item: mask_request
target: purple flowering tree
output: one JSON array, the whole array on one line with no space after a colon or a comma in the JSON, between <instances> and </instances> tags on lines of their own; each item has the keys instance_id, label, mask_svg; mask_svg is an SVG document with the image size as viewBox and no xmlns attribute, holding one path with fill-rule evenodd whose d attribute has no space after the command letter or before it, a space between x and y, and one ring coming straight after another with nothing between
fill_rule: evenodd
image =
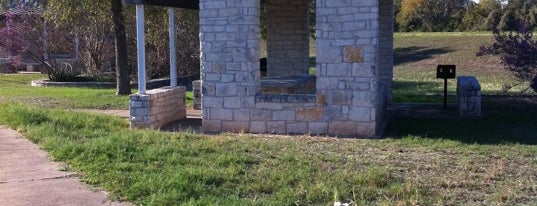
<instances>
[{"instance_id":1,"label":"purple flowering tree","mask_svg":"<svg viewBox=\"0 0 537 206\"><path fill-rule=\"evenodd\" d=\"M42 12L36 9L22 7L16 12L6 12L4 25L0 29L0 48L10 54L10 63L13 65L19 65L26 58L32 59L40 64L51 80L56 81L60 81L71 78L75 75L70 65L57 62L55 58L49 58L52 51L58 51L67 50L64 45L70 45L65 43L65 35L58 29L51 28L48 32L46 29L46 24L42 17Z\"/></svg>"},{"instance_id":2,"label":"purple flowering tree","mask_svg":"<svg viewBox=\"0 0 537 206\"><path fill-rule=\"evenodd\" d=\"M518 80L523 81L530 82L530 87L537 93L537 41L532 39L533 34L529 27L528 21L521 24L520 29L516 32L501 32L497 29L493 30L495 41L491 46L482 46L476 55L478 56L489 55L499 55L503 64L507 70L514 74L514 75Z\"/></svg>"},{"instance_id":3,"label":"purple flowering tree","mask_svg":"<svg viewBox=\"0 0 537 206\"><path fill-rule=\"evenodd\" d=\"M0 29L0 36L3 36L0 39L0 47L8 53L10 54L10 58L11 64L16 65L20 64L23 55L30 53L30 47L31 43L24 38L34 29L28 25L32 22L22 20L21 18L17 18L13 13L6 13L5 16L6 21L4 27Z\"/></svg>"}]
</instances>

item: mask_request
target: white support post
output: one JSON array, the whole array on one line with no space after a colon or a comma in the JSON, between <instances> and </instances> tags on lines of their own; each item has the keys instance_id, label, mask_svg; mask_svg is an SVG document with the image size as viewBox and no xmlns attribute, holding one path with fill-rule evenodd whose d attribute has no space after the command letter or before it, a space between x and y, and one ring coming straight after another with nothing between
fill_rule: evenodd
<instances>
[{"instance_id":1,"label":"white support post","mask_svg":"<svg viewBox=\"0 0 537 206\"><path fill-rule=\"evenodd\" d=\"M138 86L139 94L142 95L146 93L146 76L145 53L145 40L144 17L144 5L142 4L137 4L136 7L136 11L137 33L137 49L138 71Z\"/></svg>"},{"instance_id":2,"label":"white support post","mask_svg":"<svg viewBox=\"0 0 537 206\"><path fill-rule=\"evenodd\" d=\"M170 6L169 11L169 34L170 64L170 81L171 79L170 86L173 88L177 86L177 76L176 57L175 36L176 36L175 29L175 21L174 8Z\"/></svg>"}]
</instances>

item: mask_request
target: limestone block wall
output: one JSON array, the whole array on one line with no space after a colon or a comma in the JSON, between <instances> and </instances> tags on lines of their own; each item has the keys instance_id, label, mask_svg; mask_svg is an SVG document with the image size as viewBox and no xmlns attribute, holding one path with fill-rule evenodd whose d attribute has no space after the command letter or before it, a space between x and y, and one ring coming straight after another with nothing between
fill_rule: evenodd
<instances>
[{"instance_id":1,"label":"limestone block wall","mask_svg":"<svg viewBox=\"0 0 537 206\"><path fill-rule=\"evenodd\" d=\"M379 0L347 0L343 1L325 0L317 0L317 67L316 94L261 94L259 64L259 0L244 1L230 0L200 0L200 19L202 108L203 112L202 128L203 132L242 132L288 134L325 134L337 136L366 137L375 136L383 116L385 97L384 86L379 83L379 67L377 62L379 53ZM271 1L275 4L284 2L293 6L295 1Z\"/></svg>"},{"instance_id":2,"label":"limestone block wall","mask_svg":"<svg viewBox=\"0 0 537 206\"><path fill-rule=\"evenodd\" d=\"M288 75L309 74L309 42L310 38L309 23L308 19L309 15L309 6L312 0L267 0L266 8L267 44L267 74L275 76L282 75Z\"/></svg>"},{"instance_id":3,"label":"limestone block wall","mask_svg":"<svg viewBox=\"0 0 537 206\"><path fill-rule=\"evenodd\" d=\"M473 76L458 76L457 79L457 104L459 115L467 117L481 117L481 88L479 83L477 79Z\"/></svg>"},{"instance_id":4,"label":"limestone block wall","mask_svg":"<svg viewBox=\"0 0 537 206\"><path fill-rule=\"evenodd\" d=\"M185 95L186 90L185 87L177 87L173 88L167 87L156 89L148 90L145 95L136 94L130 95L130 122L131 128L158 128L174 121L186 118Z\"/></svg>"},{"instance_id":5,"label":"limestone block wall","mask_svg":"<svg viewBox=\"0 0 537 206\"><path fill-rule=\"evenodd\" d=\"M316 94L308 95L295 95L291 94L285 95L265 94L261 94L256 96L256 108L251 113L251 128L250 132L257 133L290 134L304 134L308 133L313 134L328 134L328 126L327 119L324 113L324 106L316 104Z\"/></svg>"},{"instance_id":6,"label":"limestone block wall","mask_svg":"<svg viewBox=\"0 0 537 206\"><path fill-rule=\"evenodd\" d=\"M324 113L328 120L328 134L371 136L376 136L379 124L382 120L382 116L377 116L383 109L379 89L379 66L377 62L379 45L379 0L348 0L344 1L324 0L317 0L317 32L316 52L317 58L317 103L324 105Z\"/></svg>"},{"instance_id":7,"label":"limestone block wall","mask_svg":"<svg viewBox=\"0 0 537 206\"><path fill-rule=\"evenodd\" d=\"M260 92L259 50L260 46L259 42L260 0L241 1L235 0L200 0L200 18L201 64L203 125L202 130L206 132L237 131L250 131L250 115L251 109L255 108L255 95Z\"/></svg>"},{"instance_id":8,"label":"limestone block wall","mask_svg":"<svg viewBox=\"0 0 537 206\"><path fill-rule=\"evenodd\" d=\"M392 91L393 69L394 46L393 44L394 40L393 36L394 28L394 0L379 0L379 47L378 45L379 52L378 56L379 66L379 76L380 82L384 87L386 91L386 103L391 103L392 99Z\"/></svg>"}]
</instances>

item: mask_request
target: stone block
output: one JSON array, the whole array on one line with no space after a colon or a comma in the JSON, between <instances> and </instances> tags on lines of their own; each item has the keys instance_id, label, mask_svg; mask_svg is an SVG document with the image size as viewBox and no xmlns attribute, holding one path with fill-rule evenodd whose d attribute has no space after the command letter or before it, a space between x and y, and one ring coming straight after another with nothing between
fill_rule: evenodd
<instances>
[{"instance_id":1,"label":"stone block","mask_svg":"<svg viewBox=\"0 0 537 206\"><path fill-rule=\"evenodd\" d=\"M352 102L352 97L353 99L352 93L344 91L334 91L330 93L331 97L331 102L332 104L343 105L350 105Z\"/></svg>"},{"instance_id":2,"label":"stone block","mask_svg":"<svg viewBox=\"0 0 537 206\"><path fill-rule=\"evenodd\" d=\"M216 87L214 83L204 82L202 85L202 92L203 96L212 96L216 95Z\"/></svg>"},{"instance_id":3,"label":"stone block","mask_svg":"<svg viewBox=\"0 0 537 206\"><path fill-rule=\"evenodd\" d=\"M210 119L217 120L229 120L229 121L233 120L233 110L231 109L223 109L215 108L210 110Z\"/></svg>"},{"instance_id":4,"label":"stone block","mask_svg":"<svg viewBox=\"0 0 537 206\"><path fill-rule=\"evenodd\" d=\"M147 108L137 108L135 109L134 110L134 116L145 116L150 114L149 109Z\"/></svg>"},{"instance_id":5,"label":"stone block","mask_svg":"<svg viewBox=\"0 0 537 206\"><path fill-rule=\"evenodd\" d=\"M311 122L309 123L308 124L308 132L311 134L317 135L322 134L328 134L328 123L324 122Z\"/></svg>"},{"instance_id":6,"label":"stone block","mask_svg":"<svg viewBox=\"0 0 537 206\"><path fill-rule=\"evenodd\" d=\"M255 108L256 103L255 102L255 97L250 96L248 97L242 97L241 100L241 108Z\"/></svg>"},{"instance_id":7,"label":"stone block","mask_svg":"<svg viewBox=\"0 0 537 206\"><path fill-rule=\"evenodd\" d=\"M319 120L323 117L324 113L323 107L318 107L306 108L300 107L296 109L296 117L297 121L314 121Z\"/></svg>"},{"instance_id":8,"label":"stone block","mask_svg":"<svg viewBox=\"0 0 537 206\"><path fill-rule=\"evenodd\" d=\"M272 120L272 110L264 109L254 109L256 110L252 110L251 115L251 120L256 121L268 121Z\"/></svg>"},{"instance_id":9,"label":"stone block","mask_svg":"<svg viewBox=\"0 0 537 206\"><path fill-rule=\"evenodd\" d=\"M356 122L352 121L334 121L329 123L329 133L330 135L343 136L353 136L358 134L358 125Z\"/></svg>"},{"instance_id":10,"label":"stone block","mask_svg":"<svg viewBox=\"0 0 537 206\"><path fill-rule=\"evenodd\" d=\"M223 121L222 124L222 131L239 133L240 132L249 132L250 128L249 127L249 121Z\"/></svg>"},{"instance_id":11,"label":"stone block","mask_svg":"<svg viewBox=\"0 0 537 206\"><path fill-rule=\"evenodd\" d=\"M248 109L238 109L233 112L233 117L234 121L250 121L250 110Z\"/></svg>"},{"instance_id":12,"label":"stone block","mask_svg":"<svg viewBox=\"0 0 537 206\"><path fill-rule=\"evenodd\" d=\"M353 64L352 72L352 76L357 77L365 77L372 78L376 76L375 69L373 66L365 64L360 65L356 64Z\"/></svg>"},{"instance_id":13,"label":"stone block","mask_svg":"<svg viewBox=\"0 0 537 206\"><path fill-rule=\"evenodd\" d=\"M130 108L139 108L143 107L143 103L140 101L135 101L131 100L130 103Z\"/></svg>"},{"instance_id":14,"label":"stone block","mask_svg":"<svg viewBox=\"0 0 537 206\"><path fill-rule=\"evenodd\" d=\"M275 111L274 110L272 119L278 121L294 121L296 118L295 111L293 110L283 110L281 111Z\"/></svg>"},{"instance_id":15,"label":"stone block","mask_svg":"<svg viewBox=\"0 0 537 206\"><path fill-rule=\"evenodd\" d=\"M140 99L139 100L139 95L137 94L133 94L129 95L130 102L131 101L139 101Z\"/></svg>"},{"instance_id":16,"label":"stone block","mask_svg":"<svg viewBox=\"0 0 537 206\"><path fill-rule=\"evenodd\" d=\"M346 62L355 63L363 63L364 61L363 53L362 52L362 48L355 46L346 46L345 49L345 58Z\"/></svg>"},{"instance_id":17,"label":"stone block","mask_svg":"<svg viewBox=\"0 0 537 206\"><path fill-rule=\"evenodd\" d=\"M373 116L374 112L372 108L364 107L352 107L349 111L349 118L350 120L354 120L360 122L370 122L374 119L372 119L372 114Z\"/></svg>"},{"instance_id":18,"label":"stone block","mask_svg":"<svg viewBox=\"0 0 537 206\"><path fill-rule=\"evenodd\" d=\"M216 96L235 96L237 93L237 84L235 83L216 83Z\"/></svg>"},{"instance_id":19,"label":"stone block","mask_svg":"<svg viewBox=\"0 0 537 206\"><path fill-rule=\"evenodd\" d=\"M231 108L236 109L241 108L241 98L239 97L224 97L224 108Z\"/></svg>"},{"instance_id":20,"label":"stone block","mask_svg":"<svg viewBox=\"0 0 537 206\"><path fill-rule=\"evenodd\" d=\"M360 123L358 126L358 132L357 134L362 137L372 137L376 136L376 124L374 123Z\"/></svg>"},{"instance_id":21,"label":"stone block","mask_svg":"<svg viewBox=\"0 0 537 206\"><path fill-rule=\"evenodd\" d=\"M308 124L304 122L299 122L295 123L287 123L287 133L290 134L306 134L308 131Z\"/></svg>"},{"instance_id":22,"label":"stone block","mask_svg":"<svg viewBox=\"0 0 537 206\"><path fill-rule=\"evenodd\" d=\"M224 99L220 97L218 97L204 96L202 99L202 103L203 107L210 108L222 108L223 106Z\"/></svg>"},{"instance_id":23,"label":"stone block","mask_svg":"<svg viewBox=\"0 0 537 206\"><path fill-rule=\"evenodd\" d=\"M272 103L258 102L256 105L256 109L263 109L278 110L282 110L283 108L282 104L278 103Z\"/></svg>"},{"instance_id":24,"label":"stone block","mask_svg":"<svg viewBox=\"0 0 537 206\"><path fill-rule=\"evenodd\" d=\"M222 121L220 120L211 120L203 119L202 122L202 131L205 132L222 132Z\"/></svg>"},{"instance_id":25,"label":"stone block","mask_svg":"<svg viewBox=\"0 0 537 206\"><path fill-rule=\"evenodd\" d=\"M206 74L205 76L205 80L210 82L211 81L220 81L222 77L222 74L221 74L209 73L211 74Z\"/></svg>"},{"instance_id":26,"label":"stone block","mask_svg":"<svg viewBox=\"0 0 537 206\"><path fill-rule=\"evenodd\" d=\"M286 132L286 125L284 121L270 121L266 123L267 125L267 131L268 133L279 134L285 134Z\"/></svg>"},{"instance_id":27,"label":"stone block","mask_svg":"<svg viewBox=\"0 0 537 206\"><path fill-rule=\"evenodd\" d=\"M316 101L318 105L325 105L327 104L327 100L326 96L321 92L319 90L316 94Z\"/></svg>"},{"instance_id":28,"label":"stone block","mask_svg":"<svg viewBox=\"0 0 537 206\"><path fill-rule=\"evenodd\" d=\"M250 132L255 133L267 133L266 121L251 121L250 124Z\"/></svg>"},{"instance_id":29,"label":"stone block","mask_svg":"<svg viewBox=\"0 0 537 206\"><path fill-rule=\"evenodd\" d=\"M355 106L370 107L375 105L375 94L370 92L355 92L354 95L352 102L352 105Z\"/></svg>"}]
</instances>

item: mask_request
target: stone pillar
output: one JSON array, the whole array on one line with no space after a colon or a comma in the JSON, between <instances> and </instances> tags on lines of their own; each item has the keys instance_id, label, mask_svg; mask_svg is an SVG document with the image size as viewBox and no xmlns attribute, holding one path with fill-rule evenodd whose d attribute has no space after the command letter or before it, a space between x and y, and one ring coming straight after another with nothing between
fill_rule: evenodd
<instances>
[{"instance_id":1,"label":"stone pillar","mask_svg":"<svg viewBox=\"0 0 537 206\"><path fill-rule=\"evenodd\" d=\"M394 41L393 35L394 31L394 0L379 0L379 22L380 20L379 29L379 74L380 84L385 88L386 92L386 103L390 104L392 101L392 87L393 75Z\"/></svg>"},{"instance_id":2,"label":"stone pillar","mask_svg":"<svg viewBox=\"0 0 537 206\"><path fill-rule=\"evenodd\" d=\"M477 79L473 76L458 76L457 79L457 105L460 116L467 117L481 117L481 88L479 83Z\"/></svg>"},{"instance_id":3,"label":"stone pillar","mask_svg":"<svg viewBox=\"0 0 537 206\"><path fill-rule=\"evenodd\" d=\"M317 35L316 45L317 65L317 104L325 104L324 112L328 119L328 133L332 135L345 136L376 136L378 127L378 123L382 120L382 116L377 116L379 96L378 60L379 0L347 0L343 1L325 0L317 0Z\"/></svg>"},{"instance_id":4,"label":"stone pillar","mask_svg":"<svg viewBox=\"0 0 537 206\"><path fill-rule=\"evenodd\" d=\"M309 6L312 0L267 0L266 8L267 42L267 74L270 76L307 74L309 74L309 45L310 35L308 19L309 13Z\"/></svg>"},{"instance_id":5,"label":"stone pillar","mask_svg":"<svg viewBox=\"0 0 537 206\"><path fill-rule=\"evenodd\" d=\"M201 96L202 98L201 91L201 80L194 80L196 81L192 81L192 88L194 101L193 99L193 109L196 110L201 110Z\"/></svg>"},{"instance_id":6,"label":"stone pillar","mask_svg":"<svg viewBox=\"0 0 537 206\"><path fill-rule=\"evenodd\" d=\"M259 38L260 0L241 1L233 0L200 0L200 17L201 65L203 125L201 129L205 132L214 132L229 131L234 132L249 131L250 125L250 109L255 107L255 95L260 92L259 51Z\"/></svg>"}]
</instances>

